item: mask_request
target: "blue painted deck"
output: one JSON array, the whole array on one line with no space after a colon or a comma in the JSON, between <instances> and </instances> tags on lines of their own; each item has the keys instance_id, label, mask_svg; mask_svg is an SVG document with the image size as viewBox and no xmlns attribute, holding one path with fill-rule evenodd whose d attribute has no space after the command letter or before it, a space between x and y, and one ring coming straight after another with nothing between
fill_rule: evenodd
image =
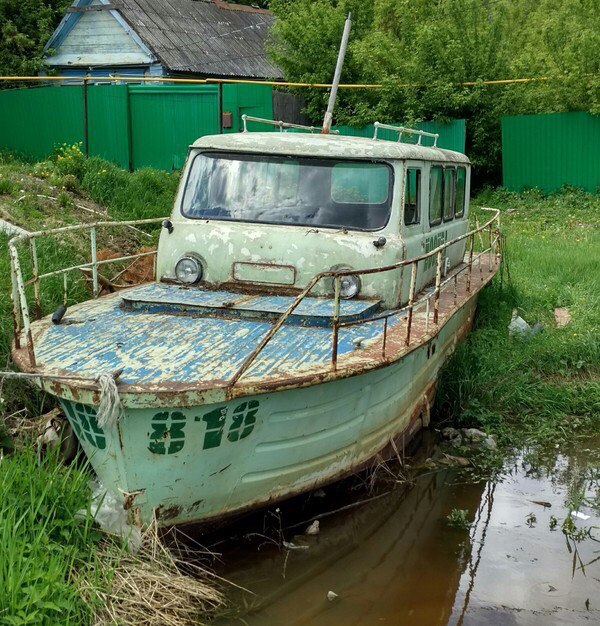
<instances>
[{"instance_id":1,"label":"blue painted deck","mask_svg":"<svg viewBox=\"0 0 600 626\"><path fill-rule=\"evenodd\" d=\"M174 302L198 300L205 307L209 301L217 308L238 294L181 289L177 286L148 285L86 302L69 308L62 324L54 326L46 318L32 325L37 363L47 372L60 370L94 377L101 373L123 369L120 379L124 382L158 385L173 383L197 383L204 387L230 380L272 326L272 322L257 319L235 318L207 315L137 310L128 310L122 306L123 299L138 300L142 296L148 300L162 293L163 302L169 293ZM286 325L277 332L244 376L253 380L281 379L323 371L330 367L332 344L332 329L317 325ZM340 357L356 350L356 342L361 339L362 345L382 341L383 321L374 321L340 329L338 353ZM235 306L259 308L263 306L277 312L285 310L292 298L276 297L254 298ZM312 298L303 305L303 313L325 317L331 309L332 300ZM374 304L357 301L344 301L343 306L344 315L364 314ZM391 318L388 330L399 320Z\"/></svg>"}]
</instances>

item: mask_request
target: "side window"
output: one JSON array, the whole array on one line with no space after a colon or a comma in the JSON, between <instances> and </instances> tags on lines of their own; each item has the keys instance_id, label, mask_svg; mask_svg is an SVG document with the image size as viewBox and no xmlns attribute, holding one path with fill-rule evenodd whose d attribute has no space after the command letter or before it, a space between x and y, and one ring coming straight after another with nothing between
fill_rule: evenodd
<instances>
[{"instance_id":1,"label":"side window","mask_svg":"<svg viewBox=\"0 0 600 626\"><path fill-rule=\"evenodd\" d=\"M445 222L454 219L455 207L455 172L454 168L445 168L444 171L443 216Z\"/></svg>"},{"instance_id":2,"label":"side window","mask_svg":"<svg viewBox=\"0 0 600 626\"><path fill-rule=\"evenodd\" d=\"M458 167L456 175L456 211L455 213L456 217L463 217L465 208L466 184L466 168L462 167Z\"/></svg>"},{"instance_id":3,"label":"side window","mask_svg":"<svg viewBox=\"0 0 600 626\"><path fill-rule=\"evenodd\" d=\"M406 169L406 177L404 201L404 221L405 225L420 224L420 201L421 179L421 169Z\"/></svg>"},{"instance_id":4,"label":"side window","mask_svg":"<svg viewBox=\"0 0 600 626\"><path fill-rule=\"evenodd\" d=\"M435 225L441 223L442 219L442 195L443 169L439 166L432 166L430 172L429 201L429 219L430 225Z\"/></svg>"}]
</instances>

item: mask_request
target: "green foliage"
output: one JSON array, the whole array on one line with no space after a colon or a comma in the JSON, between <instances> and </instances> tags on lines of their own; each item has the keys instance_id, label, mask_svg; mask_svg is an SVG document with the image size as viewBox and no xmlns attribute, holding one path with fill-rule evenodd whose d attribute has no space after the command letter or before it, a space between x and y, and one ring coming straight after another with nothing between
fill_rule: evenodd
<instances>
[{"instance_id":1,"label":"green foliage","mask_svg":"<svg viewBox=\"0 0 600 626\"><path fill-rule=\"evenodd\" d=\"M10 195L15 192L16 187L13 182L6 178L0 175L0 195Z\"/></svg>"},{"instance_id":2,"label":"green foliage","mask_svg":"<svg viewBox=\"0 0 600 626\"><path fill-rule=\"evenodd\" d=\"M498 184L500 175L500 117L508 114L549 112L582 109L600 113L600 0L544 0L538 3L531 0L447 0L433 4L428 0L295 0L272 0L270 7L278 18L272 32L271 56L283 68L286 79L294 81L331 82L345 15L352 10L353 28L341 82L384 84L381 90L340 90L336 123L360 125L374 120L409 123L425 120L467 119L468 153L476 167L477 182ZM323 117L328 95L322 90L299 90L307 100L307 113L315 124ZM484 85L482 81L511 78L538 78L543 80L513 85Z\"/></svg>"},{"instance_id":3,"label":"green foliage","mask_svg":"<svg viewBox=\"0 0 600 626\"><path fill-rule=\"evenodd\" d=\"M42 67L41 53L43 48L71 3L71 0L1 0L0 5L0 75L20 76L25 75L35 75ZM10 86L8 83L0 84L0 88Z\"/></svg>"},{"instance_id":4,"label":"green foliage","mask_svg":"<svg viewBox=\"0 0 600 626\"><path fill-rule=\"evenodd\" d=\"M54 173L60 176L71 175L78 179L83 178L86 161L85 156L81 149L82 144L79 142L71 145L64 143L55 150L54 157Z\"/></svg>"},{"instance_id":5,"label":"green foliage","mask_svg":"<svg viewBox=\"0 0 600 626\"><path fill-rule=\"evenodd\" d=\"M144 168L130 173L95 156L85 160L84 172L80 180L82 188L95 202L108 206L111 217L115 219L131 220L165 216L170 214L178 183L178 173L172 174L149 168Z\"/></svg>"},{"instance_id":6,"label":"green foliage","mask_svg":"<svg viewBox=\"0 0 600 626\"><path fill-rule=\"evenodd\" d=\"M79 509L88 509L90 496L88 473L73 467L65 468L53 455L39 462L34 450L20 450L0 461L0 544L3 548L0 563L0 624L11 626L30 624L40 625L89 623L92 607L85 603L78 590L77 577L85 575L86 564L94 561L94 547L99 535L93 528L89 514L76 519L75 514Z\"/></svg>"}]
</instances>

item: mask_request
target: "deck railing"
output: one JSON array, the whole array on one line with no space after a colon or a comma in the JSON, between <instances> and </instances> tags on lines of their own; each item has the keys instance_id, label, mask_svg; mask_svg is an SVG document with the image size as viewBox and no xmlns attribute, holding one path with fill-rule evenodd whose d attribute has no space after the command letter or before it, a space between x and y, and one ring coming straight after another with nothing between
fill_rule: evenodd
<instances>
[{"instance_id":1,"label":"deck railing","mask_svg":"<svg viewBox=\"0 0 600 626\"><path fill-rule=\"evenodd\" d=\"M339 330L343 328L383 320L383 330L381 358L386 360L386 352L389 318L406 315L406 329L404 339L407 348L411 345L413 320L415 309L425 306L425 329L427 333L431 323L438 326L440 295L447 286L453 284L455 305L457 303L458 276L466 272L466 291L471 292L473 266L483 255L488 254L488 271L493 271L492 256L499 254L499 210L483 208L494 213L488 221L424 254L389 265L375 268L325 271L315 275L295 298L245 360L229 382L229 386L234 386L244 374L294 311L320 281L329 280L333 281L334 301L334 311L332 325L331 365L335 371L338 365ZM118 222L107 221L69 226L19 235L11 239L8 244L11 266L13 313L16 345L20 349L21 334L24 333L31 367L35 368L36 364L31 327L31 318L26 289L32 285L36 317L42 315L40 289L41 280L63 275L63 305L67 305L67 277L70 272L86 270L91 271L92 297L97 298L100 292L99 267L109 264L130 261L149 256L156 258L156 250L99 260L97 254L97 232L100 228L123 227L136 228L141 225L159 224L164 218L154 218L141 220ZM403 269L411 266L408 299L407 303L369 318L351 321L340 321L341 278L348 275L361 276L400 270L399 290L401 295L404 275ZM40 273L36 241L41 237L66 233L88 231L91 261L56 270ZM451 246L467 239L467 260L463 267L444 278L444 251ZM417 276L419 264L432 257L436 257L435 288L417 299ZM33 277L24 281L17 247L25 242L29 244ZM481 249L475 252L475 241L476 235ZM483 273L483 265L478 262L479 273ZM433 316L430 315L433 299Z\"/></svg>"},{"instance_id":2,"label":"deck railing","mask_svg":"<svg viewBox=\"0 0 600 626\"><path fill-rule=\"evenodd\" d=\"M92 297L97 298L100 292L100 284L98 268L105 265L135 260L145 257L156 257L156 249L150 251L99 260L97 252L97 231L102 228L131 228L141 233L138 227L142 225L155 224L162 222L164 218L151 218L142 220L126 221L101 221L93 223L68 226L22 234L12 238L8 244L11 267L13 318L16 347L20 347L21 332L24 332L31 367L35 367L36 363L31 328L31 317L26 288L33 285L34 312L37 318L42 315L41 296L41 281L53 277L63 275L63 304L67 307L68 289L68 275L72 272L91 271ZM43 237L73 233L86 233L89 239L90 261L51 271L40 273L40 265L36 241ZM31 261L31 278L24 281L19 254L18 245L28 242Z\"/></svg>"},{"instance_id":3,"label":"deck railing","mask_svg":"<svg viewBox=\"0 0 600 626\"><path fill-rule=\"evenodd\" d=\"M433 324L437 326L439 322L439 307L441 291L452 282L454 288L453 297L456 305L458 292L458 276L466 272L466 291L471 292L472 283L473 263L488 253L488 272L493 272L492 255L499 256L500 232L500 210L483 207L483 210L495 213L489 220L464 234L444 243L427 253L386 266L358 270L352 269L321 272L313 277L257 345L230 380L229 386L234 386L298 306L321 280L332 279L334 287L334 312L332 324L332 337L331 360L333 370L337 369L339 340L339 329L375 321L383 320L383 330L381 359L385 361L389 318L406 314L407 321L404 342L406 347L411 346L411 335L414 312L418 307L426 306L426 331L429 331L431 302L433 298ZM408 300L406 304L371 317L353 321L340 321L340 305L341 277L346 276L360 276L400 270L399 291L402 295L403 268L411 266ZM464 266L447 278L443 280L444 250L464 240L468 240L468 259ZM416 283L419 263L436 256L435 289L416 300ZM477 234L482 249L475 252L475 238ZM487 246L484 242L483 233L487 234ZM479 261L479 272L483 273L483 267Z\"/></svg>"}]
</instances>

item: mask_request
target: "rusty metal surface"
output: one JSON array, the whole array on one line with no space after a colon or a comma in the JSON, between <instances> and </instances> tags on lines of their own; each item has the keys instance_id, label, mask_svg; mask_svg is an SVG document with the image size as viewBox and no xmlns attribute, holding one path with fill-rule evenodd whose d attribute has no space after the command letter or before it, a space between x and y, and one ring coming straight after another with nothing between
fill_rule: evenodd
<instances>
[{"instance_id":1,"label":"rusty metal surface","mask_svg":"<svg viewBox=\"0 0 600 626\"><path fill-rule=\"evenodd\" d=\"M202 371L188 371L186 376L175 376L173 366L177 367L177 350L182 349L190 357L194 351L189 335L181 325L182 317L176 315L173 334L162 323L170 317L151 315L139 317L138 342L143 345L149 329L144 324L146 319L156 331L159 348L147 346L145 356L142 347L142 357L169 366L159 373L155 370L133 380L124 373L119 389L124 406L195 406L246 395L307 386L353 375L393 363L437 335L453 314L476 298L478 291L492 279L498 267L499 257L493 253L474 260L470 291L467 290L468 274L463 271L457 278L457 289L442 289L439 301L438 324L432 324L432 311L427 317L424 305L414 311L412 321L412 340L410 346L406 345L407 320L405 315L390 316L388 320L385 357L382 352L384 322L380 320L355 326L352 334L347 335L335 369L331 366L331 329L294 327L294 341L291 345L289 334L264 353L235 386L229 386L229 378L234 364L240 362L239 345L254 346L257 338L264 337L271 325L255 322L252 331L246 327L242 333L242 344L228 345L234 354L217 347L211 355L204 355ZM92 379L99 374L97 355L84 353L81 344L73 343L70 366L63 355L57 356L56 340L49 341L47 333L52 330L50 320L46 318L30 325L39 361L36 371L48 376L81 373L84 380L78 384L46 379L39 382L43 388L60 397L92 404L98 403L97 389ZM118 309L119 294L112 294L72 308L70 314L75 323L60 328L70 330L96 319L103 314L114 323L113 312ZM27 349L23 340L20 349L13 346L13 356L18 366L25 371L31 371ZM308 337L313 341L314 352L307 354L303 344ZM112 351L118 351L117 342L126 338L127 332L119 339L112 335ZM110 364L113 370L122 362L115 358ZM45 355L53 355L54 363L45 363ZM227 333L224 328L218 336L225 342ZM363 337L358 347L352 341Z\"/></svg>"},{"instance_id":2,"label":"rusty metal surface","mask_svg":"<svg viewBox=\"0 0 600 626\"><path fill-rule=\"evenodd\" d=\"M303 386L350 376L394 362L436 333L494 274L500 261L498 251L498 212L486 223L419 256L388 265L357 270L337 269L318 273L295 298L277 297L279 318L272 324L270 319L232 320L205 318L201 324L191 316L122 311L116 295L86 302L71 308L68 319L56 329L47 318L31 324L16 244L44 234L89 229L93 241L96 226L117 224L103 223L73 226L17 237L9 242L13 280L14 311L17 330L14 349L15 362L26 371L35 371L47 377L39 385L62 398L94 403L98 399L96 379L101 373L123 370L121 389L124 406L194 406L250 394ZM407 305L360 320L347 320L339 315L339 289L334 296L333 333L323 328L296 327L290 332L292 315L306 305L308 294L322 280L338 282L343 275L384 273L408 266L412 267L411 288ZM468 259L442 281L443 252L466 238L470 241ZM437 258L435 289L415 294L415 276L418 263ZM53 380L53 376L81 376L81 383ZM484 251L473 254L476 234ZM118 225L151 223L157 220L118 223ZM349 308L364 306L361 301L355 301ZM487 250L482 233L488 234ZM97 266L98 259L84 267Z\"/></svg>"}]
</instances>

